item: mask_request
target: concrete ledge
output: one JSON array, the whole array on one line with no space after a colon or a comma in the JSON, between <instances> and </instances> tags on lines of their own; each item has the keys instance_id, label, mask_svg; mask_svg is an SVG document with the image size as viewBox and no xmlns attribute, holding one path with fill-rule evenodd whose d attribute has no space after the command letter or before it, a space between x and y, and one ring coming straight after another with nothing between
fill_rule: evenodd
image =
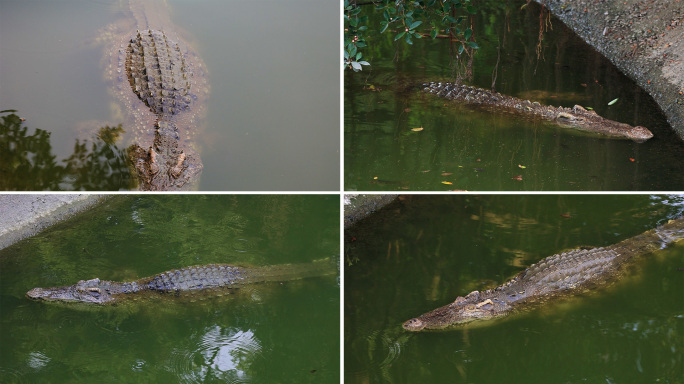
<instances>
[{"instance_id":1,"label":"concrete ledge","mask_svg":"<svg viewBox=\"0 0 684 384\"><path fill-rule=\"evenodd\" d=\"M350 227L360 220L366 217L395 200L399 196L396 194L344 194L344 228L346 229Z\"/></svg>"},{"instance_id":2,"label":"concrete ledge","mask_svg":"<svg viewBox=\"0 0 684 384\"><path fill-rule=\"evenodd\" d=\"M68 218L99 203L104 199L104 195L84 194L1 194L0 199L0 249L5 248L25 238L32 236L48 227Z\"/></svg>"},{"instance_id":3,"label":"concrete ledge","mask_svg":"<svg viewBox=\"0 0 684 384\"><path fill-rule=\"evenodd\" d=\"M652 96L667 117L669 123L679 136L684 139L684 1L624 0L534 0L538 3L543 4L556 16L582 38L612 62L618 68Z\"/></svg>"}]
</instances>

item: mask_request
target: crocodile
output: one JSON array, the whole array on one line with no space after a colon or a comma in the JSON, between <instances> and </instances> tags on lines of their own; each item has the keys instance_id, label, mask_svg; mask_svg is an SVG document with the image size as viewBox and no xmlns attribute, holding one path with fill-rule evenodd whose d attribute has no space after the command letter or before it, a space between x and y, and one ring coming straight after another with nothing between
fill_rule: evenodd
<instances>
[{"instance_id":1,"label":"crocodile","mask_svg":"<svg viewBox=\"0 0 684 384\"><path fill-rule=\"evenodd\" d=\"M117 28L118 44L114 43L105 58L116 96L122 103L127 114L134 122L135 131L134 144L128 148L129 159L138 179L139 190L176 190L193 188L203 168L202 161L191 140L203 112L204 98L208 92L203 61L175 34L164 4L157 0L142 1L130 0L129 7L135 24ZM119 34L118 29L127 31Z\"/></svg>"},{"instance_id":2,"label":"crocodile","mask_svg":"<svg viewBox=\"0 0 684 384\"><path fill-rule=\"evenodd\" d=\"M423 91L451 100L482 108L493 112L502 113L507 112L526 117L541 119L561 126L599 134L612 138L623 138L630 139L638 143L644 142L653 137L652 131L642 126L633 126L604 118L598 115L595 111L586 109L576 104L573 108L548 106L487 90L462 84L434 82L422 84Z\"/></svg>"},{"instance_id":3,"label":"crocodile","mask_svg":"<svg viewBox=\"0 0 684 384\"><path fill-rule=\"evenodd\" d=\"M598 289L612 284L627 272L628 268L638 257L663 248L684 238L684 218L680 218L610 246L595 248L582 248L560 253L546 258L531 266L507 282L495 288L483 291L473 291L466 295L457 297L454 302L431 311L403 323L403 329L410 331L434 330L467 324L474 321L484 321L502 317L518 312L535 308L544 303L556 301L566 297Z\"/></svg>"},{"instance_id":4,"label":"crocodile","mask_svg":"<svg viewBox=\"0 0 684 384\"><path fill-rule=\"evenodd\" d=\"M152 276L128 282L119 282L104 280L97 278L79 281L73 285L47 288L34 288L28 291L26 295L30 299L54 302L94 304L100 305L117 304L125 300L144 297L160 298L162 296L178 297L184 294L198 293L217 296L232 292L249 284L278 281L279 282L328 275L334 273L334 269L328 260L321 260L310 263L277 265L257 267L243 267L224 264L211 264L187 267L168 271Z\"/></svg>"}]
</instances>

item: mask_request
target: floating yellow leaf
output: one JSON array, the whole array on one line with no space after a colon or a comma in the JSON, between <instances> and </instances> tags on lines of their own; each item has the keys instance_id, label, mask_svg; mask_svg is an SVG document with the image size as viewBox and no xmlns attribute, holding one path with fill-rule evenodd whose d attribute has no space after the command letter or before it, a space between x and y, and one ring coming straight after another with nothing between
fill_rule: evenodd
<instances>
[{"instance_id":1,"label":"floating yellow leaf","mask_svg":"<svg viewBox=\"0 0 684 384\"><path fill-rule=\"evenodd\" d=\"M519 164L518 167L522 169L525 169L527 167Z\"/></svg>"},{"instance_id":2,"label":"floating yellow leaf","mask_svg":"<svg viewBox=\"0 0 684 384\"><path fill-rule=\"evenodd\" d=\"M411 131L418 132L416 131L421 131L425 128L422 127L418 127L420 128L412 128Z\"/></svg>"},{"instance_id":3,"label":"floating yellow leaf","mask_svg":"<svg viewBox=\"0 0 684 384\"><path fill-rule=\"evenodd\" d=\"M454 183L447 181L443 181L440 183L448 185L452 185Z\"/></svg>"}]
</instances>

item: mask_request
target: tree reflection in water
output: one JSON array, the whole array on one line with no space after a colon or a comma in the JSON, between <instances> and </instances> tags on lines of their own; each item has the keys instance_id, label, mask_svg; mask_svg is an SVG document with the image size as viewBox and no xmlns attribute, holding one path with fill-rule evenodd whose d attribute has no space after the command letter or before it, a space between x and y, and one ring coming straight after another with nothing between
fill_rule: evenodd
<instances>
[{"instance_id":1,"label":"tree reflection in water","mask_svg":"<svg viewBox=\"0 0 684 384\"><path fill-rule=\"evenodd\" d=\"M131 174L127 158L127 151L116 146L116 142L124 132L121 124L115 127L105 126L101 127L91 140L76 140L72 156L57 162L50 143L50 132L37 128L33 134L29 134L27 126L22 126L23 120L16 114L16 110L3 110L0 119L0 190L118 190L135 188L135 179Z\"/></svg>"}]
</instances>

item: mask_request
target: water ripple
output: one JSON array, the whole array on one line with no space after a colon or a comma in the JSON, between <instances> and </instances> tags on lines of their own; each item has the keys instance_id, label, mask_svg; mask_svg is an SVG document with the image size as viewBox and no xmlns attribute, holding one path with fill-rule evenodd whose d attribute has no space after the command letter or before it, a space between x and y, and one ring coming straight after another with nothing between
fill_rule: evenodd
<instances>
[{"instance_id":1,"label":"water ripple","mask_svg":"<svg viewBox=\"0 0 684 384\"><path fill-rule=\"evenodd\" d=\"M251 364L261 356L262 348L261 343L252 330L242 330L231 328L225 328L216 325L206 328L199 334L193 335L191 345L186 349L174 349L168 368L184 383L195 383L202 382L210 378L217 378L229 383L246 383L251 381L250 368Z\"/></svg>"}]
</instances>

